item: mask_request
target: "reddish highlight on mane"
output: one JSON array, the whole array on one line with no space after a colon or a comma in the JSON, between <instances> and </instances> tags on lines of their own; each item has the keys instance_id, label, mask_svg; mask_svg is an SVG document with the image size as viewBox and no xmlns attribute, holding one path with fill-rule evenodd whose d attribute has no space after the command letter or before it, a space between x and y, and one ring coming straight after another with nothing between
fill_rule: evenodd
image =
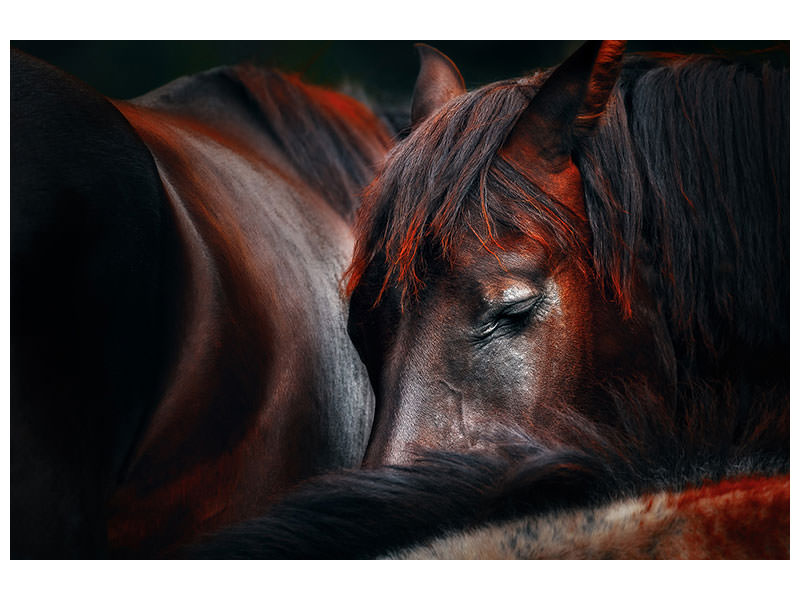
<instances>
[{"instance_id":1,"label":"reddish highlight on mane","mask_svg":"<svg viewBox=\"0 0 800 600\"><path fill-rule=\"evenodd\" d=\"M723 57L650 54L627 57L602 117L591 123L594 132L574 150L573 158L582 178L591 240L581 235L584 223L569 208L559 204L498 155L511 127L547 75L546 71L521 80L497 82L455 98L422 123L389 154L379 175L365 191L356 224L356 244L353 259L345 275L345 292L350 297L360 286L376 307L390 287L396 288L404 304L415 299L425 284L427 268L436 263L451 264L464 237L477 235L486 251L502 248L497 238L515 233L536 239L552 252L564 252L583 265L588 251L588 271L609 301L615 303L624 317L632 315L637 275L642 267L656 271L651 293L663 303L668 320L681 345L692 349L698 340L706 352L717 353L731 335L712 325L718 316L742 330L759 321L751 303L760 297L768 306L759 312L779 316L788 297L779 276L769 274L762 294L746 288L763 276L753 262L739 258L759 254L772 273L779 273L787 261L784 242L787 159L777 149L789 147L786 133L788 77L785 70L761 63L733 62ZM702 101L721 94L732 99L728 108ZM759 223L762 233L745 233L745 223ZM743 186L739 165L753 166ZM779 239L770 249L753 237ZM775 213L774 222L758 216ZM740 318L744 311L752 315L749 321ZM708 274L707 264L719 265ZM735 282L729 274L740 273Z\"/></svg>"},{"instance_id":2,"label":"reddish highlight on mane","mask_svg":"<svg viewBox=\"0 0 800 600\"><path fill-rule=\"evenodd\" d=\"M285 77L296 86L304 91L312 101L320 107L333 118L337 118L346 122L355 130L372 134L376 131L382 131L383 127L376 115L355 99L332 89L305 84L299 74L290 74Z\"/></svg>"},{"instance_id":3,"label":"reddish highlight on mane","mask_svg":"<svg viewBox=\"0 0 800 600\"><path fill-rule=\"evenodd\" d=\"M311 184L333 207L349 221L353 218L360 191L369 181L391 143L391 136L381 120L360 102L337 91L305 84L299 75L283 73L246 64L233 67L232 77L242 85L258 108L268 127L268 131L290 159L304 182Z\"/></svg>"},{"instance_id":4,"label":"reddish highlight on mane","mask_svg":"<svg viewBox=\"0 0 800 600\"><path fill-rule=\"evenodd\" d=\"M353 259L345 275L345 293L351 296L373 266L381 269L380 283L375 282L373 305L378 305L389 287L396 287L400 293L402 307L414 301L424 287L427 269L438 261L452 268L458 257L458 249L468 236L474 236L488 253L506 250L508 241L519 237L541 244L549 254L567 253L588 265L592 257L585 238L586 220L549 196L498 154L504 140L541 78L537 75L522 82L500 82L458 97L416 128L411 135L391 151L377 177L364 191L356 226L357 239Z\"/></svg>"}]
</instances>

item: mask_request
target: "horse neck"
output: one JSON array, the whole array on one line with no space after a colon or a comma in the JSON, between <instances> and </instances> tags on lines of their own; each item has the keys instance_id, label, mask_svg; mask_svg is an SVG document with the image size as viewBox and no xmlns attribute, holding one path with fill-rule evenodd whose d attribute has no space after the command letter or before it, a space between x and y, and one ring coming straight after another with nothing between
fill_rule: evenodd
<instances>
[{"instance_id":1,"label":"horse neck","mask_svg":"<svg viewBox=\"0 0 800 600\"><path fill-rule=\"evenodd\" d=\"M351 224L360 200L360 191L372 177L375 169L389 147L390 135L378 118L362 104L350 97L335 91L302 83L298 77L247 65L241 65L233 69L233 74L247 94L250 104L258 110L264 131L273 139L292 165L299 177L319 194L347 221Z\"/></svg>"},{"instance_id":2,"label":"horse neck","mask_svg":"<svg viewBox=\"0 0 800 600\"><path fill-rule=\"evenodd\" d=\"M275 71L248 66L218 68L193 76L179 79L132 101L136 104L193 120L235 144L244 146L295 179L297 184L311 189L347 221L351 222L360 200L359 192L372 176L374 168L388 149L390 136L377 117L357 101L342 94L301 83L297 78L283 75Z\"/></svg>"}]
</instances>

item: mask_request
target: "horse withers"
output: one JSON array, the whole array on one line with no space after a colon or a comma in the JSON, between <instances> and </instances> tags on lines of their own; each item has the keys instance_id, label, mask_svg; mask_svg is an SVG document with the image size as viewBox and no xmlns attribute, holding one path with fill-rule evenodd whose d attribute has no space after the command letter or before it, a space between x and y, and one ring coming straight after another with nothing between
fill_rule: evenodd
<instances>
[{"instance_id":1,"label":"horse withers","mask_svg":"<svg viewBox=\"0 0 800 600\"><path fill-rule=\"evenodd\" d=\"M359 192L388 148L389 134L369 109L342 94L302 83L298 78L250 66L223 68L180 79L132 101L112 101L51 66L15 51L11 60L11 174L12 418L11 539L13 557L155 556L198 535L259 513L291 486L310 475L361 463L372 419L373 399L366 373L346 333L346 309L338 286L352 251L351 223Z\"/></svg>"}]
</instances>

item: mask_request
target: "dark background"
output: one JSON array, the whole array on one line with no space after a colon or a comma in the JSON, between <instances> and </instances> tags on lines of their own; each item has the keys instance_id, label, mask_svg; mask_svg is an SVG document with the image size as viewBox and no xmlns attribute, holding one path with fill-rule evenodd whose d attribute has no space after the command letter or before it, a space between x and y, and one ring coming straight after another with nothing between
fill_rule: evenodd
<instances>
[{"instance_id":1,"label":"dark background","mask_svg":"<svg viewBox=\"0 0 800 600\"><path fill-rule=\"evenodd\" d=\"M132 98L179 77L222 65L249 61L303 74L308 82L339 86L348 81L360 85L371 98L391 104L407 102L416 76L418 64L413 41L12 41L11 45L49 62L85 81L105 95L116 98ZM447 53L459 67L469 88L497 80L518 76L537 68L551 66L560 62L581 44L576 41L441 41L416 40L428 43ZM629 41L627 50L702 53L733 53L782 45L788 54L788 44L768 41Z\"/></svg>"}]
</instances>

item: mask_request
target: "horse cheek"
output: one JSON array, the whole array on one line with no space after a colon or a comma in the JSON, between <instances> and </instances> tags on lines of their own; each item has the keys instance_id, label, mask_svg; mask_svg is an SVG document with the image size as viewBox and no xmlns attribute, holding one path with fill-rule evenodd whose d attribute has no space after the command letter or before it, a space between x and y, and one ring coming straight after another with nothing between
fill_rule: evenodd
<instances>
[{"instance_id":1,"label":"horse cheek","mask_svg":"<svg viewBox=\"0 0 800 600\"><path fill-rule=\"evenodd\" d=\"M498 426L524 428L528 434L549 436L560 421L557 416L569 401L584 384L585 374L592 365L587 333L588 295L581 285L551 281L549 287L550 304L545 315L531 323L518 335L499 340L490 346L477 352L473 362L471 378L466 382L471 401L464 404L465 420L476 429L489 432Z\"/></svg>"},{"instance_id":2,"label":"horse cheek","mask_svg":"<svg viewBox=\"0 0 800 600\"><path fill-rule=\"evenodd\" d=\"M591 337L589 325L592 313L591 296L585 279L576 273L566 272L555 277L552 286L552 296L550 313L542 325L544 346L539 352L550 360L548 371L549 380L547 384L539 389L565 392L577 388L582 382L585 374L591 367Z\"/></svg>"}]
</instances>

